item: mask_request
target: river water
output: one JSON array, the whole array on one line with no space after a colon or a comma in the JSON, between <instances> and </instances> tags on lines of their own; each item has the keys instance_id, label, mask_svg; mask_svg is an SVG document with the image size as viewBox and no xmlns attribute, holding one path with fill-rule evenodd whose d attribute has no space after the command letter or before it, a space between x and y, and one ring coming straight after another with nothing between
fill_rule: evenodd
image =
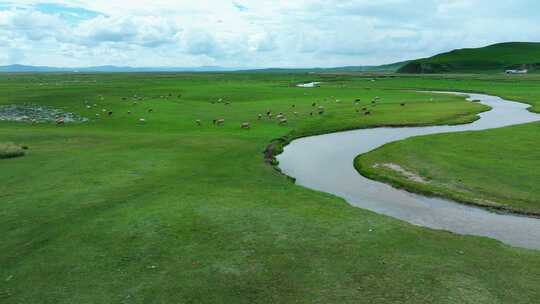
<instances>
[{"instance_id":1,"label":"river water","mask_svg":"<svg viewBox=\"0 0 540 304\"><path fill-rule=\"evenodd\" d=\"M409 127L360 129L302 138L292 141L278 157L280 169L287 175L295 178L297 184L308 188L333 194L343 198L352 205L403 220L416 225L445 230L460 234L484 236L493 238L514 246L536 249L540 249L540 219L514 215L494 213L480 208L461 204L441 198L427 197L394 188L386 184L368 179L362 176L354 169L353 162L356 156L373 150L385 144L414 136L442 133L483 130L531 122L540 120L540 115L527 111L528 105L503 99L495 96L446 92L450 94L466 95L471 100L479 100L483 104L490 106L492 110L480 114L480 119L472 123L455 126Z\"/></svg>"}]
</instances>

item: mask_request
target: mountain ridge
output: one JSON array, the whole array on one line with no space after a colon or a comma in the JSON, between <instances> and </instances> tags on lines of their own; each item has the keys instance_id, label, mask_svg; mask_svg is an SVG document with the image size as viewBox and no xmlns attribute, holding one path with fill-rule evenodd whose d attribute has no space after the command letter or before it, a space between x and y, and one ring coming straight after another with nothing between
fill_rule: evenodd
<instances>
[{"instance_id":1,"label":"mountain ridge","mask_svg":"<svg viewBox=\"0 0 540 304\"><path fill-rule=\"evenodd\" d=\"M0 66L0 73L91 73L96 72L107 73L124 72L128 73L153 72L256 72L279 73L290 73L345 72L394 72L408 62L398 62L390 64L370 66L349 66L325 68L321 68L317 67L313 68L232 68L217 66L183 67L136 67L108 65L88 67L60 67L36 66L16 64L10 65Z\"/></svg>"},{"instance_id":2,"label":"mountain ridge","mask_svg":"<svg viewBox=\"0 0 540 304\"><path fill-rule=\"evenodd\" d=\"M121 66L107 65L87 67L61 67L39 66L13 64L11 65L0 66L0 72L8 72L12 73L21 72L64 72L68 73L70 72L74 73L81 72L81 73L88 72L195 72L216 71L214 72L223 71L233 71L238 69L215 66L185 67L137 67Z\"/></svg>"}]
</instances>

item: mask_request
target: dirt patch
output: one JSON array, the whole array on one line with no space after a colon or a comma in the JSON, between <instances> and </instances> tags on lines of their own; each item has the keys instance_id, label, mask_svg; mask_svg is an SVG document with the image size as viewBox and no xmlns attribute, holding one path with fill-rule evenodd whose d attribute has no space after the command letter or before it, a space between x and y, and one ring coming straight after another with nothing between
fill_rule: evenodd
<instances>
[{"instance_id":1,"label":"dirt patch","mask_svg":"<svg viewBox=\"0 0 540 304\"><path fill-rule=\"evenodd\" d=\"M397 172L406 177L406 178L415 182L422 183L428 183L428 181L420 176L416 174L405 169L399 165L394 163L385 163L381 164L377 164L373 165L373 169L374 168L382 167Z\"/></svg>"},{"instance_id":2,"label":"dirt patch","mask_svg":"<svg viewBox=\"0 0 540 304\"><path fill-rule=\"evenodd\" d=\"M64 111L43 106L28 104L24 104L22 105L8 105L0 106L0 121L28 122L31 123L41 123L54 122L59 118L63 118L64 123L79 123L87 121L88 119L69 112L64 112Z\"/></svg>"}]
</instances>

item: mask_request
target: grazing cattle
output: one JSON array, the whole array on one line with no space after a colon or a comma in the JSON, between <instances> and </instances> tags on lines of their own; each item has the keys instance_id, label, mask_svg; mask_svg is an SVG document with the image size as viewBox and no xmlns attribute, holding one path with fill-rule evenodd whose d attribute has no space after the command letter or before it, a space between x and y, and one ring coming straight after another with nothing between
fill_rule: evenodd
<instances>
[{"instance_id":1,"label":"grazing cattle","mask_svg":"<svg viewBox=\"0 0 540 304\"><path fill-rule=\"evenodd\" d=\"M405 106L405 103L401 103L400 105L403 106Z\"/></svg>"},{"instance_id":2,"label":"grazing cattle","mask_svg":"<svg viewBox=\"0 0 540 304\"><path fill-rule=\"evenodd\" d=\"M372 113L369 111L367 111L363 114L365 115L369 115Z\"/></svg>"},{"instance_id":3,"label":"grazing cattle","mask_svg":"<svg viewBox=\"0 0 540 304\"><path fill-rule=\"evenodd\" d=\"M258 120L261 120L263 115L262 114L258 114Z\"/></svg>"},{"instance_id":4,"label":"grazing cattle","mask_svg":"<svg viewBox=\"0 0 540 304\"><path fill-rule=\"evenodd\" d=\"M287 119L285 118L283 118L279 120L279 124L282 125L286 124L287 123Z\"/></svg>"},{"instance_id":5,"label":"grazing cattle","mask_svg":"<svg viewBox=\"0 0 540 304\"><path fill-rule=\"evenodd\" d=\"M312 107L315 107L316 105L316 103L314 101L312 104Z\"/></svg>"},{"instance_id":6,"label":"grazing cattle","mask_svg":"<svg viewBox=\"0 0 540 304\"><path fill-rule=\"evenodd\" d=\"M89 105L86 106L87 109L91 109L91 106Z\"/></svg>"},{"instance_id":7,"label":"grazing cattle","mask_svg":"<svg viewBox=\"0 0 540 304\"><path fill-rule=\"evenodd\" d=\"M293 115L298 116L299 114L299 113L295 111L294 113L293 111Z\"/></svg>"},{"instance_id":8,"label":"grazing cattle","mask_svg":"<svg viewBox=\"0 0 540 304\"><path fill-rule=\"evenodd\" d=\"M100 114L96 114L96 118L100 118Z\"/></svg>"},{"instance_id":9,"label":"grazing cattle","mask_svg":"<svg viewBox=\"0 0 540 304\"><path fill-rule=\"evenodd\" d=\"M149 110L148 108L148 113L152 113L153 111L154 110L150 108Z\"/></svg>"},{"instance_id":10,"label":"grazing cattle","mask_svg":"<svg viewBox=\"0 0 540 304\"><path fill-rule=\"evenodd\" d=\"M366 111L367 109L367 107L362 107L362 111Z\"/></svg>"},{"instance_id":11,"label":"grazing cattle","mask_svg":"<svg viewBox=\"0 0 540 304\"><path fill-rule=\"evenodd\" d=\"M145 124L146 121L145 118L140 118L139 121L139 123L144 124Z\"/></svg>"},{"instance_id":12,"label":"grazing cattle","mask_svg":"<svg viewBox=\"0 0 540 304\"><path fill-rule=\"evenodd\" d=\"M325 110L323 106L319 106L318 109L318 113L319 115L323 114Z\"/></svg>"},{"instance_id":13,"label":"grazing cattle","mask_svg":"<svg viewBox=\"0 0 540 304\"><path fill-rule=\"evenodd\" d=\"M310 115L311 116L313 116L313 112L311 110Z\"/></svg>"},{"instance_id":14,"label":"grazing cattle","mask_svg":"<svg viewBox=\"0 0 540 304\"><path fill-rule=\"evenodd\" d=\"M65 122L64 118L62 117L60 117L56 119L56 124L59 125L63 125Z\"/></svg>"},{"instance_id":15,"label":"grazing cattle","mask_svg":"<svg viewBox=\"0 0 540 304\"><path fill-rule=\"evenodd\" d=\"M362 99L358 98L354 100L357 102L357 103L361 101L361 100Z\"/></svg>"},{"instance_id":16,"label":"grazing cattle","mask_svg":"<svg viewBox=\"0 0 540 304\"><path fill-rule=\"evenodd\" d=\"M134 100L133 105L137 105L137 101L135 101Z\"/></svg>"},{"instance_id":17,"label":"grazing cattle","mask_svg":"<svg viewBox=\"0 0 540 304\"><path fill-rule=\"evenodd\" d=\"M277 115L276 114L276 119L280 120L284 118L285 118L283 114L281 113Z\"/></svg>"},{"instance_id":18,"label":"grazing cattle","mask_svg":"<svg viewBox=\"0 0 540 304\"><path fill-rule=\"evenodd\" d=\"M269 113L268 116L269 119L272 119L273 116L272 113Z\"/></svg>"},{"instance_id":19,"label":"grazing cattle","mask_svg":"<svg viewBox=\"0 0 540 304\"><path fill-rule=\"evenodd\" d=\"M108 111L106 109L102 109L102 113L103 111L104 113Z\"/></svg>"},{"instance_id":20,"label":"grazing cattle","mask_svg":"<svg viewBox=\"0 0 540 304\"><path fill-rule=\"evenodd\" d=\"M251 127L249 122L244 122L241 124L241 128L244 129L250 129L250 127Z\"/></svg>"},{"instance_id":21,"label":"grazing cattle","mask_svg":"<svg viewBox=\"0 0 540 304\"><path fill-rule=\"evenodd\" d=\"M202 124L200 119L197 119L196 122L197 125L200 126L202 125L200 124Z\"/></svg>"},{"instance_id":22,"label":"grazing cattle","mask_svg":"<svg viewBox=\"0 0 540 304\"><path fill-rule=\"evenodd\" d=\"M294 108L295 108L295 104L292 104L291 107Z\"/></svg>"},{"instance_id":23,"label":"grazing cattle","mask_svg":"<svg viewBox=\"0 0 540 304\"><path fill-rule=\"evenodd\" d=\"M225 121L224 119L217 119L215 123L218 125L223 125Z\"/></svg>"},{"instance_id":24,"label":"grazing cattle","mask_svg":"<svg viewBox=\"0 0 540 304\"><path fill-rule=\"evenodd\" d=\"M113 112L111 111L109 111L108 114L109 117L113 115Z\"/></svg>"}]
</instances>

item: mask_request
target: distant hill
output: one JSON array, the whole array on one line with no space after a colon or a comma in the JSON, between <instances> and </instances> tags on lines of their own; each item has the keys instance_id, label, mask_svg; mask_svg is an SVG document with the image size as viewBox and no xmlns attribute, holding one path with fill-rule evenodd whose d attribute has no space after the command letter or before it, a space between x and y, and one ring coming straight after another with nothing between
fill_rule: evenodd
<instances>
[{"instance_id":1,"label":"distant hill","mask_svg":"<svg viewBox=\"0 0 540 304\"><path fill-rule=\"evenodd\" d=\"M540 43L514 42L508 43L501 43L479 48L471 48L454 50L450 52L444 53L428 58L410 61L410 62L398 69L398 73L471 73L502 72L507 69L517 69L526 68L533 72L540 70Z\"/></svg>"},{"instance_id":2,"label":"distant hill","mask_svg":"<svg viewBox=\"0 0 540 304\"><path fill-rule=\"evenodd\" d=\"M49 72L66 73L76 72L87 73L112 73L123 72L127 73L150 72L239 72L262 73L360 73L364 72L407 73L419 74L424 73L499 73L509 69L527 69L531 72L540 72L540 43L526 42L510 42L496 44L480 48L471 48L459 49L436 55L432 57L375 66L350 66L326 68L264 68L260 69L230 68L215 66L191 67L131 67L103 66L72 68L66 68L39 66L16 65L0 66L0 73L45 73Z\"/></svg>"},{"instance_id":3,"label":"distant hill","mask_svg":"<svg viewBox=\"0 0 540 304\"><path fill-rule=\"evenodd\" d=\"M216 66L190 67L129 67L107 66L84 67L76 68L64 68L40 66L17 65L0 66L0 72L11 73L51 73L55 72L70 73L74 73L78 72L85 73L110 73L123 72L127 73L148 72L215 72L234 71L238 69L227 68Z\"/></svg>"},{"instance_id":4,"label":"distant hill","mask_svg":"<svg viewBox=\"0 0 540 304\"><path fill-rule=\"evenodd\" d=\"M48 67L40 66L31 66L19 65L15 64L17 65L0 66L0 72L58 72L62 70L63 69L57 68Z\"/></svg>"},{"instance_id":5,"label":"distant hill","mask_svg":"<svg viewBox=\"0 0 540 304\"><path fill-rule=\"evenodd\" d=\"M394 72L404 65L409 62L401 62L392 64L376 66L353 66L329 68L277 68L255 69L228 68L216 66L190 67L129 67L107 66L84 67L76 68L65 68L41 66L14 65L0 66L0 73L74 73L78 72L83 73L120 73L169 72L250 72L273 73L328 73L361 72Z\"/></svg>"}]
</instances>

